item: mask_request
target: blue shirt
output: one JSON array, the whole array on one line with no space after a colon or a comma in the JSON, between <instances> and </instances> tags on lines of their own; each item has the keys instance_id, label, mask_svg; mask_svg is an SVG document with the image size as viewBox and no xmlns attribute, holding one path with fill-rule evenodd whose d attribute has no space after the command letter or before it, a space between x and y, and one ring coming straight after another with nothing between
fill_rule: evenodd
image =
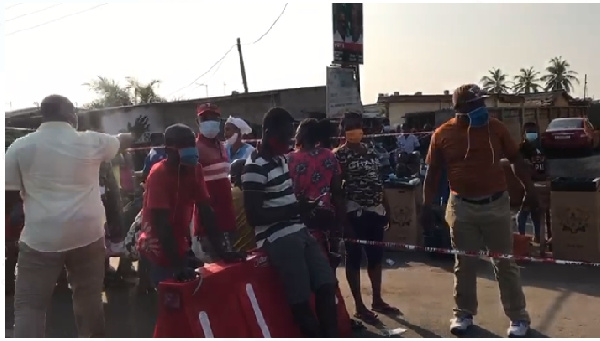
<instances>
[{"instance_id":1,"label":"blue shirt","mask_svg":"<svg viewBox=\"0 0 600 341\"><path fill-rule=\"evenodd\" d=\"M152 148L145 159L144 164L143 173L144 175L148 175L153 165L162 160L166 158L166 152L164 148Z\"/></svg>"},{"instance_id":2,"label":"blue shirt","mask_svg":"<svg viewBox=\"0 0 600 341\"><path fill-rule=\"evenodd\" d=\"M254 149L255 148L251 145L246 143L243 143L239 149L233 154L232 153L232 146L227 146L226 148L227 156L229 161L232 162L239 159L247 159L250 154Z\"/></svg>"}]
</instances>

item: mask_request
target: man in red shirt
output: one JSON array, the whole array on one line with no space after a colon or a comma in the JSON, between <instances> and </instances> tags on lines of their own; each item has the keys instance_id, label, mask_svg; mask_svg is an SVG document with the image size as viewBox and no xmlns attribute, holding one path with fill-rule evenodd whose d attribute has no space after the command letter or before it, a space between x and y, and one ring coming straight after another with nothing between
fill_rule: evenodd
<instances>
[{"instance_id":1,"label":"man in red shirt","mask_svg":"<svg viewBox=\"0 0 600 341\"><path fill-rule=\"evenodd\" d=\"M199 218L208 229L214 229L214 214L210 206L210 199L205 185L202 167L198 163L198 154L195 145L195 137L193 131L187 126L180 124L176 124L167 128L165 132L165 142L167 158L155 164L152 168L147 178L142 211L142 228L137 246L141 254L151 265L150 275L155 285L167 279L187 280L195 278L194 269L202 264L194 255L190 248L191 237L189 227L194 214L194 209L197 204L200 213Z\"/></svg>"},{"instance_id":2,"label":"man in red shirt","mask_svg":"<svg viewBox=\"0 0 600 341\"><path fill-rule=\"evenodd\" d=\"M199 160L204 172L204 178L210 198L210 204L215 213L218 231L210 231L201 220L195 219L194 234L199 237L203 251L209 256L210 260L223 259L223 251L232 251L231 235L236 229L236 222L230 181L228 177L230 169L230 164L224 144L218 138L221 128L221 115L220 110L216 105L207 103L197 106L197 121L199 125L199 134L196 141L196 146L198 150Z\"/></svg>"}]
</instances>

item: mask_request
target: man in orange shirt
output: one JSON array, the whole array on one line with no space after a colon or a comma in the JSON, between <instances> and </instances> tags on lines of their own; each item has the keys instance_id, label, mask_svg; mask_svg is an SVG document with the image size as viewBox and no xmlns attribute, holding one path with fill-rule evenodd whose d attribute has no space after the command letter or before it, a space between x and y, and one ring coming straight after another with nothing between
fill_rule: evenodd
<instances>
[{"instance_id":1,"label":"man in orange shirt","mask_svg":"<svg viewBox=\"0 0 600 341\"><path fill-rule=\"evenodd\" d=\"M515 167L515 172L526 189L525 202L531 207L537 207L537 197L528 169L506 127L498 120L490 117L484 101L485 97L477 85L469 84L457 88L452 96L456 116L438 128L432 136L430 147L426 160L429 167L424 184L424 205L420 215L424 229L432 228L433 213L431 207L436 194L442 169L446 168L451 192L446 213L446 220L451 229L452 244L455 249L476 252L483 246L493 253L511 254L513 241L509 198L506 181L500 159L507 158ZM504 310L511 322L508 331L509 336L517 337L526 335L530 328L530 319L521 285L519 269L513 260L493 259L494 269L499 285ZM457 256L454 271L455 276L454 295L455 302L454 317L451 321L451 333L460 335L473 325L473 316L477 313L476 276L478 257Z\"/></svg>"}]
</instances>

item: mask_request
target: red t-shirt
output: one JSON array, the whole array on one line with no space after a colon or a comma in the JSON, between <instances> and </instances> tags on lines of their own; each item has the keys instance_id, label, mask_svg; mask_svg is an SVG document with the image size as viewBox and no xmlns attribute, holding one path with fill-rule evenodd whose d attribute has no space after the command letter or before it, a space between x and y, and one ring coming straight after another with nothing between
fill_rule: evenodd
<instances>
[{"instance_id":1,"label":"red t-shirt","mask_svg":"<svg viewBox=\"0 0 600 341\"><path fill-rule=\"evenodd\" d=\"M190 224L196 203L210 201L205 183L202 166L198 165L195 171L184 174L178 176L177 170L170 169L166 164L167 160L162 160L153 166L147 178L143 201L142 216L142 228L137 244L138 250L152 262L162 266L170 266L171 262L166 256L163 251L152 223L152 209L168 209L170 213L170 222L178 247L181 256L189 250L190 240Z\"/></svg>"}]
</instances>

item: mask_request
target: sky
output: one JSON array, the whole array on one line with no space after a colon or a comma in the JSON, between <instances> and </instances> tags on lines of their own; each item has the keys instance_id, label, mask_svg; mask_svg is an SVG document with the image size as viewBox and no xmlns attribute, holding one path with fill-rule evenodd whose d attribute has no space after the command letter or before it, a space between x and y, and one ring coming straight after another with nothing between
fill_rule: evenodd
<instances>
[{"instance_id":1,"label":"sky","mask_svg":"<svg viewBox=\"0 0 600 341\"><path fill-rule=\"evenodd\" d=\"M125 83L125 77L133 77L141 81L160 80L159 94L171 99L188 99L229 94L233 91L243 91L237 51L233 49L218 67L191 86L187 86L219 60L240 36L249 87L250 91L325 85L325 69L333 59L331 3L305 1L289 3L284 14L268 35L255 44L250 44L264 34L281 12L285 3L277 1L255 2L213 1L184 2L170 1L140 3L123 1L106 2L40 2L16 1L2 2L4 57L2 76L5 80L4 105L6 110L33 106L47 95L57 93L68 97L80 106L96 98L83 84L101 75ZM588 75L588 94L600 99L600 4L422 4L364 3L364 64L361 68L361 96L364 104L376 103L378 93L412 94L418 92L438 94L466 83L478 82L491 68L499 68L512 78L520 68L533 67L542 72L551 58L562 55L579 74L581 84L575 87L573 95L582 97L584 73Z\"/></svg>"}]
</instances>

